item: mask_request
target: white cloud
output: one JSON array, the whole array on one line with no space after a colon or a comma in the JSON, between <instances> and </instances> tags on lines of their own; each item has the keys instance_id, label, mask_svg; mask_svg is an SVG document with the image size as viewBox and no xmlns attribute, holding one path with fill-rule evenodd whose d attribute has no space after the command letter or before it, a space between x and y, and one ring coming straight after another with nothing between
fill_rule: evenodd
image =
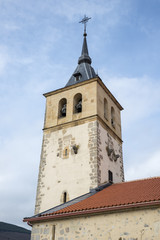
<instances>
[{"instance_id":1,"label":"white cloud","mask_svg":"<svg viewBox=\"0 0 160 240\"><path fill-rule=\"evenodd\" d=\"M153 79L147 77L147 76L139 78L119 77L111 77L107 76L106 72L102 70L102 80L106 79L105 84L120 103L124 107L124 111L122 111L122 138L124 142L123 146L124 152L125 178L128 180L147 177L160 175L160 164L159 137L160 131L159 127L160 105L160 82Z\"/></svg>"},{"instance_id":2,"label":"white cloud","mask_svg":"<svg viewBox=\"0 0 160 240\"><path fill-rule=\"evenodd\" d=\"M11 31L15 31L21 29L19 28L21 27L16 24L12 22L7 22L3 24L3 26L6 30Z\"/></svg>"},{"instance_id":3,"label":"white cloud","mask_svg":"<svg viewBox=\"0 0 160 240\"><path fill-rule=\"evenodd\" d=\"M141 121L143 118L145 122L145 119L152 115L156 113L158 114L160 111L160 81L157 81L146 76L138 78L120 77L108 77L106 73L102 70L102 73L103 79L106 79L106 85L111 91L124 108L124 112L122 113L124 117L125 126L126 128L126 124L130 126L137 121Z\"/></svg>"},{"instance_id":4,"label":"white cloud","mask_svg":"<svg viewBox=\"0 0 160 240\"><path fill-rule=\"evenodd\" d=\"M33 215L35 199L37 179L38 175L38 169L40 156L41 140L42 136L38 129L40 129L40 124L33 121L31 126L27 126L26 127L24 123L24 129L20 131L17 128L17 133L12 137L3 143L0 150L0 162L1 166L0 171L0 189L1 203L0 208L1 216L1 220L8 222L14 223L22 226L27 227L26 224L22 224L22 219L26 216Z\"/></svg>"},{"instance_id":5,"label":"white cloud","mask_svg":"<svg viewBox=\"0 0 160 240\"><path fill-rule=\"evenodd\" d=\"M122 5L122 1L120 0L111 1L109 0L106 1L102 0L87 0L89 1L84 0L80 1L76 0L73 1L67 0L59 2L60 1L55 1L54 6L54 14L61 16L65 16L69 21L77 21L77 16L78 14L81 18L84 14L86 14L92 17L97 17L95 16L104 17L108 19L105 23L105 27L109 25L113 25L118 22L119 16L128 13L129 5L128 3L123 3L123 7Z\"/></svg>"},{"instance_id":6,"label":"white cloud","mask_svg":"<svg viewBox=\"0 0 160 240\"><path fill-rule=\"evenodd\" d=\"M154 176L160 176L160 150L159 150L154 153L150 154L151 155L142 162L134 162L126 171L125 175L127 180L137 179L146 178Z\"/></svg>"}]
</instances>

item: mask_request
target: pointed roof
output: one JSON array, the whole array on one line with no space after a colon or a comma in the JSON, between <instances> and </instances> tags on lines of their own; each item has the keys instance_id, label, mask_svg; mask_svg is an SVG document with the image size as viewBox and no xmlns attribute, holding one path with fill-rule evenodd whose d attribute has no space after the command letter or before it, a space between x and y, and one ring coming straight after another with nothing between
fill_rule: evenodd
<instances>
[{"instance_id":1,"label":"pointed roof","mask_svg":"<svg viewBox=\"0 0 160 240\"><path fill-rule=\"evenodd\" d=\"M87 38L87 34L85 31L83 35L84 36L82 49L81 56L80 56L78 61L78 65L74 72L70 78L67 84L65 85L68 86L73 85L77 83L82 82L89 79L97 77L97 76L93 68L91 67L91 63L92 61L89 55L88 50L87 41L86 36Z\"/></svg>"},{"instance_id":2,"label":"pointed roof","mask_svg":"<svg viewBox=\"0 0 160 240\"><path fill-rule=\"evenodd\" d=\"M90 57L89 56L87 43L87 39L86 38L87 34L85 32L83 36L84 36L84 37L82 49L81 56L79 57L78 64L84 63L88 62L86 63L91 64L91 62L92 62Z\"/></svg>"}]
</instances>

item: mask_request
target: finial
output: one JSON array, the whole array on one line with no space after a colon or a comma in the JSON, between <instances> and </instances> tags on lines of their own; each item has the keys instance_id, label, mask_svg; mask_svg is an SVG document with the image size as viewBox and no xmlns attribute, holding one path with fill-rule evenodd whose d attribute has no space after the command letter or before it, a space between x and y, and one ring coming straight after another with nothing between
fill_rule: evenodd
<instances>
[{"instance_id":1,"label":"finial","mask_svg":"<svg viewBox=\"0 0 160 240\"><path fill-rule=\"evenodd\" d=\"M84 36L87 36L86 29L86 25L89 19L90 20L91 18L92 17L88 18L85 14L84 17L79 23L85 24L84 25Z\"/></svg>"}]
</instances>

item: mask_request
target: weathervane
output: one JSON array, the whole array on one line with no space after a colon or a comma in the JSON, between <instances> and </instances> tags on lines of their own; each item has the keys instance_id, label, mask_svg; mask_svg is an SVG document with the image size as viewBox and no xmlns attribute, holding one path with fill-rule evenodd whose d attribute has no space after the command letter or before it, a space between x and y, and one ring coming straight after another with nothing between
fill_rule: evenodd
<instances>
[{"instance_id":1,"label":"weathervane","mask_svg":"<svg viewBox=\"0 0 160 240\"><path fill-rule=\"evenodd\" d=\"M88 18L85 14L84 17L79 23L85 24L84 25L84 35L86 35L86 25L89 19L90 20L91 18L92 17Z\"/></svg>"}]
</instances>

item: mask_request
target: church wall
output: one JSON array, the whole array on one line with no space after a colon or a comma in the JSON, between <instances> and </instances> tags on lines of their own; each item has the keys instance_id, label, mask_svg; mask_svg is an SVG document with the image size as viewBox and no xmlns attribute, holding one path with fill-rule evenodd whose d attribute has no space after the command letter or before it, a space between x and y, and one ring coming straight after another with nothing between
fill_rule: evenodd
<instances>
[{"instance_id":1,"label":"church wall","mask_svg":"<svg viewBox=\"0 0 160 240\"><path fill-rule=\"evenodd\" d=\"M116 134L121 140L121 124L120 111L116 104L115 104L111 98L101 86L99 83L97 86L97 95L98 97L97 102L98 100L97 106L98 106L97 110L98 114L101 118L109 127L112 131L116 133ZM111 107L113 107L115 111L115 127L112 126L111 121ZM107 101L107 111L106 116L105 118L104 111L104 99L108 100Z\"/></svg>"},{"instance_id":2,"label":"church wall","mask_svg":"<svg viewBox=\"0 0 160 240\"><path fill-rule=\"evenodd\" d=\"M160 240L160 208L154 208L152 209L137 210L131 211L127 211L116 213L99 215L84 217L75 218L71 218L63 220L56 221L51 221L35 224L33 226L32 235L31 240L73 240L77 239L90 240L148 240Z\"/></svg>"},{"instance_id":3,"label":"church wall","mask_svg":"<svg viewBox=\"0 0 160 240\"><path fill-rule=\"evenodd\" d=\"M39 174L37 193L35 213L38 213L63 203L63 198L62 196L64 192L67 192L67 201L89 192L91 188L98 187L97 172L97 121L86 122L86 123L74 126L67 128L63 128L55 131L51 130L44 131L42 150ZM77 154L75 154L73 149L73 145L75 145L79 148ZM67 148L67 155L64 154Z\"/></svg>"},{"instance_id":4,"label":"church wall","mask_svg":"<svg viewBox=\"0 0 160 240\"><path fill-rule=\"evenodd\" d=\"M98 152L99 172L99 182L102 184L106 182L108 182L108 170L110 170L113 174L113 182L115 183L124 181L123 159L122 150L122 144L121 142L116 140L102 125L99 121L98 128Z\"/></svg>"}]
</instances>

